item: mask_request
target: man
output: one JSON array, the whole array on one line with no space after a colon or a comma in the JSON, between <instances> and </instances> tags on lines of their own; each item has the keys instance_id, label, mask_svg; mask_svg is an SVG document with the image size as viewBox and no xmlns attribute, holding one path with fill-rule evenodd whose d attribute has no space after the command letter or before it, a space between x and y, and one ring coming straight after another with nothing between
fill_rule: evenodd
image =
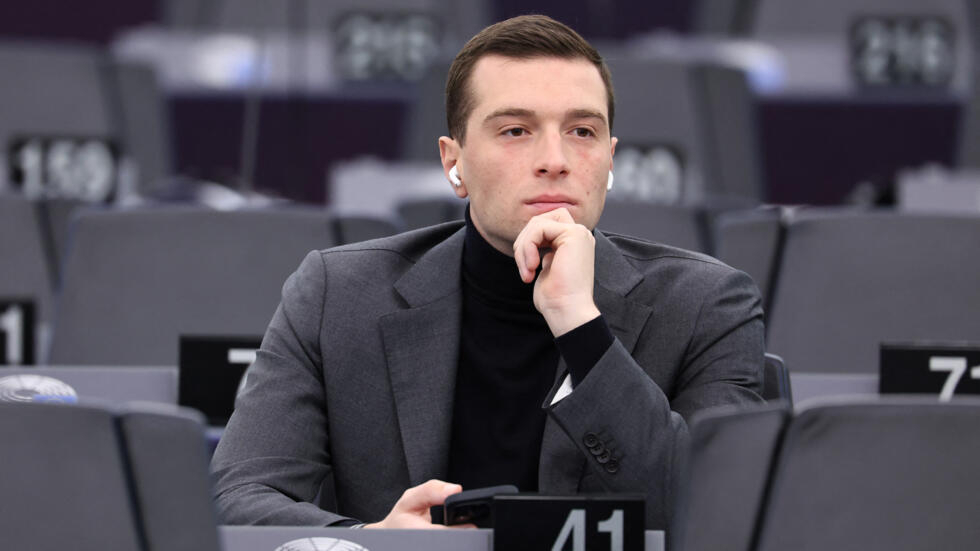
<instances>
[{"instance_id":1,"label":"man","mask_svg":"<svg viewBox=\"0 0 980 551\"><path fill-rule=\"evenodd\" d=\"M645 493L648 528L666 528L690 414L708 406L758 401L763 357L763 336L759 295L748 277L706 256L621 236L606 236L594 230L613 179L613 92L609 72L596 51L572 30L544 16L523 16L488 27L463 47L449 72L446 103L450 137L439 138L442 164L457 196L470 199L466 224L450 223L384 239L311 253L284 286L282 299L213 461L218 509L225 522L386 527L431 527L428 509L463 488L509 483L539 493L610 492Z\"/></svg>"}]
</instances>

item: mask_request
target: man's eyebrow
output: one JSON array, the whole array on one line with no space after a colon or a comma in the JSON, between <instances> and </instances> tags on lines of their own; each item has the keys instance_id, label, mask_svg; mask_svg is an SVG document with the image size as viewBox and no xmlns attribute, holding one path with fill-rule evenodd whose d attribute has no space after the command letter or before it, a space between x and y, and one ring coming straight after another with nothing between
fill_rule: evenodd
<instances>
[{"instance_id":1,"label":"man's eyebrow","mask_svg":"<svg viewBox=\"0 0 980 551\"><path fill-rule=\"evenodd\" d=\"M587 118L594 118L600 120L603 124L607 123L605 116L600 112L589 109L575 109L569 111L567 114L568 118L578 119Z\"/></svg>"},{"instance_id":2,"label":"man's eyebrow","mask_svg":"<svg viewBox=\"0 0 980 551\"><path fill-rule=\"evenodd\" d=\"M484 120L484 122L488 122L495 118L504 117L534 117L534 112L530 110L521 108L502 108L490 113Z\"/></svg>"}]
</instances>

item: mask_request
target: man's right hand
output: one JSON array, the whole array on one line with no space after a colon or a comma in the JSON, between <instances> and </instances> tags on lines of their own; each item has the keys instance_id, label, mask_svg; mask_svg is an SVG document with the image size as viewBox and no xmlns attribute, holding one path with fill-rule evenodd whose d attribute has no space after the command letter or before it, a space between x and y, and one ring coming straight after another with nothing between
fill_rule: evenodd
<instances>
[{"instance_id":1,"label":"man's right hand","mask_svg":"<svg viewBox=\"0 0 980 551\"><path fill-rule=\"evenodd\" d=\"M429 510L432 506L443 505L446 498L463 490L459 484L453 484L438 480L430 480L420 485L406 490L386 517L380 522L365 525L364 529L443 529L451 527L432 523ZM473 524L453 525L451 528L476 528Z\"/></svg>"}]
</instances>

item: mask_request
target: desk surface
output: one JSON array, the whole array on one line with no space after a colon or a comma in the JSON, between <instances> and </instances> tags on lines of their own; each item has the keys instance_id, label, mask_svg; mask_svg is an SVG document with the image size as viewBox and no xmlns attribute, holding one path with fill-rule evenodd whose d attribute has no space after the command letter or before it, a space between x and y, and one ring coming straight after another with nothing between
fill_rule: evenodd
<instances>
[{"instance_id":1,"label":"desk surface","mask_svg":"<svg viewBox=\"0 0 980 551\"><path fill-rule=\"evenodd\" d=\"M273 551L284 543L298 539L317 537L342 539L362 545L372 551L407 551L414 550L437 551L492 551L492 530L485 529L469 530L353 530L345 528L289 527L221 526L219 530L224 551ZM645 551L664 551L664 531L647 531L645 535Z\"/></svg>"}]
</instances>

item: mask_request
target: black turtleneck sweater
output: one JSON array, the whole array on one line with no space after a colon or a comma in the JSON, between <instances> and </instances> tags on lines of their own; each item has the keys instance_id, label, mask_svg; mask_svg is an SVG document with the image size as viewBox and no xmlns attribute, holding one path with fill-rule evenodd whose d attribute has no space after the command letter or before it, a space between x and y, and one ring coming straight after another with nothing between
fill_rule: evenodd
<instances>
[{"instance_id":1,"label":"black turtleneck sweater","mask_svg":"<svg viewBox=\"0 0 980 551\"><path fill-rule=\"evenodd\" d=\"M520 279L514 259L498 251L485 241L473 225L467 212L462 268L463 304L459 361L456 381L448 480L469 489L502 484L513 484L523 491L536 491L541 441L546 415L542 405L557 376L556 369L560 355L566 360L574 387L579 383L612 343L613 337L601 316L555 339L542 316L533 306L533 284L526 284Z\"/></svg>"}]
</instances>

